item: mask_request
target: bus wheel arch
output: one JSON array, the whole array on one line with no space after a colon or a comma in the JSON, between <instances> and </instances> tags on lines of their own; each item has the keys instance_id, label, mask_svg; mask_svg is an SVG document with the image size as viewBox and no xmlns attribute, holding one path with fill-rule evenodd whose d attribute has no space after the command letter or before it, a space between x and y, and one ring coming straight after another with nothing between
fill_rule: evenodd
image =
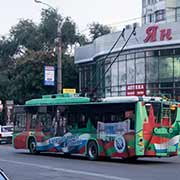
<instances>
[{"instance_id":1,"label":"bus wheel arch","mask_svg":"<svg viewBox=\"0 0 180 180\"><path fill-rule=\"evenodd\" d=\"M31 154L38 154L39 153L36 149L36 139L32 136L31 135L28 139L28 148Z\"/></svg>"},{"instance_id":2,"label":"bus wheel arch","mask_svg":"<svg viewBox=\"0 0 180 180\"><path fill-rule=\"evenodd\" d=\"M99 150L97 142L94 140L89 140L87 144L87 157L91 160L97 160L99 157Z\"/></svg>"}]
</instances>

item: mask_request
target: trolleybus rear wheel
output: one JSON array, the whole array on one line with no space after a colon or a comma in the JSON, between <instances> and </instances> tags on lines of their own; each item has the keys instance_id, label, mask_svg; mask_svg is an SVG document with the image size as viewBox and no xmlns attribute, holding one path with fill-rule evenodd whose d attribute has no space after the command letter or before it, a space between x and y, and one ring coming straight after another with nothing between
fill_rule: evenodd
<instances>
[{"instance_id":1,"label":"trolleybus rear wheel","mask_svg":"<svg viewBox=\"0 0 180 180\"><path fill-rule=\"evenodd\" d=\"M28 147L29 145L29 150L31 154L38 154L39 153L36 149L36 142L34 138L30 138L29 140Z\"/></svg>"}]
</instances>

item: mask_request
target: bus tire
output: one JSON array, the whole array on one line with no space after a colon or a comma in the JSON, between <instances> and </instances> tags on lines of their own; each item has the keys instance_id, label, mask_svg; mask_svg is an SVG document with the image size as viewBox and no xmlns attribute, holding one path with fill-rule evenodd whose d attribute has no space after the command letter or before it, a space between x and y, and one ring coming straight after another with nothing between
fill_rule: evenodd
<instances>
[{"instance_id":1,"label":"bus tire","mask_svg":"<svg viewBox=\"0 0 180 180\"><path fill-rule=\"evenodd\" d=\"M87 155L90 160L97 160L98 158L98 147L96 142L94 141L89 141L87 147Z\"/></svg>"},{"instance_id":2,"label":"bus tire","mask_svg":"<svg viewBox=\"0 0 180 180\"><path fill-rule=\"evenodd\" d=\"M31 154L38 154L39 153L36 149L36 142L34 138L30 138L28 141L28 147Z\"/></svg>"}]
</instances>

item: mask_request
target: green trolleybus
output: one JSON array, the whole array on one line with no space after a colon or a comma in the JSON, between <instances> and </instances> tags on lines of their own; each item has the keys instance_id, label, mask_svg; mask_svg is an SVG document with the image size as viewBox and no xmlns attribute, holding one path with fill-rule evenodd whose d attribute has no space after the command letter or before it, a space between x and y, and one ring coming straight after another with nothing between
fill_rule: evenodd
<instances>
[{"instance_id":1,"label":"green trolleybus","mask_svg":"<svg viewBox=\"0 0 180 180\"><path fill-rule=\"evenodd\" d=\"M15 106L14 113L14 123L13 146L17 149L28 149L33 154L43 152L58 152L66 154L79 154L87 156L89 159L94 160L100 157L104 157L128 159L134 159L138 157L166 157L177 156L180 152L180 104L162 99L158 97L138 97L134 96L124 97L113 97L105 98L95 102L91 102L89 98L85 97L79 97L75 95L60 94L58 95L46 95L39 99L33 99L26 102L25 105L21 105Z\"/></svg>"}]
</instances>

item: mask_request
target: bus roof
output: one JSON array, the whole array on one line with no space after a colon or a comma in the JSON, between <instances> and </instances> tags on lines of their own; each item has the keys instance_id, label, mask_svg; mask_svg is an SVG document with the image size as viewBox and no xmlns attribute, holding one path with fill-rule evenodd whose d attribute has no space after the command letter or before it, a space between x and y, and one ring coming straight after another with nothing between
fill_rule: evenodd
<instances>
[{"instance_id":1,"label":"bus roof","mask_svg":"<svg viewBox=\"0 0 180 180\"><path fill-rule=\"evenodd\" d=\"M56 94L52 95L45 95L38 99L34 99L26 101L25 105L28 106L54 105L58 105L83 104L96 104L115 103L134 103L140 101L151 102L149 101L158 102L162 101L162 98L158 97L147 97L129 96L110 97L109 97L101 99L100 101L91 102L90 98L84 97L80 97L76 95L66 94Z\"/></svg>"},{"instance_id":2,"label":"bus roof","mask_svg":"<svg viewBox=\"0 0 180 180\"><path fill-rule=\"evenodd\" d=\"M75 103L77 104L82 103L86 103L90 102L90 98L85 97L81 97L65 94L59 94L57 95L45 95L41 97L43 98L38 99L34 99L26 101L25 105L31 106L35 105L33 106L42 105L50 105L67 104Z\"/></svg>"},{"instance_id":3,"label":"bus roof","mask_svg":"<svg viewBox=\"0 0 180 180\"><path fill-rule=\"evenodd\" d=\"M118 97L109 97L102 99L103 102L112 103L131 103L139 101L139 98L136 96L120 96Z\"/></svg>"}]
</instances>

